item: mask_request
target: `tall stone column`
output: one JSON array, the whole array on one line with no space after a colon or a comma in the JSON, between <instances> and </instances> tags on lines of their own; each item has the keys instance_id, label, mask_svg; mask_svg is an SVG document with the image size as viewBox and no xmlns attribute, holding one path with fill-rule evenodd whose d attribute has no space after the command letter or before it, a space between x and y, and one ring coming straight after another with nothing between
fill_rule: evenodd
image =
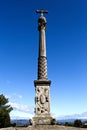
<instances>
[{"instance_id":1,"label":"tall stone column","mask_svg":"<svg viewBox=\"0 0 87 130\"><path fill-rule=\"evenodd\" d=\"M38 65L38 80L47 80L47 65L46 50L46 40L45 36L46 24L46 19L43 15L38 19L38 23L39 37L39 50Z\"/></svg>"},{"instance_id":2,"label":"tall stone column","mask_svg":"<svg viewBox=\"0 0 87 130\"><path fill-rule=\"evenodd\" d=\"M37 80L34 81L35 89L36 93L35 102L36 107L35 105L35 116L33 118L33 125L46 125L51 124L52 116L51 118L50 111L50 86L51 82L52 81L48 80L47 75L47 64L46 49L46 39L45 35L46 27L46 18L42 15L45 13L47 13L47 11L41 10L37 10L37 13L41 13L41 15L39 19L38 18L38 23L39 39L39 47L38 62L38 73Z\"/></svg>"}]
</instances>

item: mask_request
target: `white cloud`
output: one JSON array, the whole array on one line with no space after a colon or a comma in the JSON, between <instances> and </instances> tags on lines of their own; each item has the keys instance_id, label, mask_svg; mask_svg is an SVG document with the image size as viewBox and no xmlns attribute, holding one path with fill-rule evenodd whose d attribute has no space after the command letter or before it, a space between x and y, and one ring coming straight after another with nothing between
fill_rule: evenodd
<instances>
[{"instance_id":1,"label":"white cloud","mask_svg":"<svg viewBox=\"0 0 87 130\"><path fill-rule=\"evenodd\" d=\"M57 118L56 114L51 112L51 116L55 118Z\"/></svg>"},{"instance_id":2,"label":"white cloud","mask_svg":"<svg viewBox=\"0 0 87 130\"><path fill-rule=\"evenodd\" d=\"M22 95L18 95L18 96L21 100L22 96Z\"/></svg>"},{"instance_id":3,"label":"white cloud","mask_svg":"<svg viewBox=\"0 0 87 130\"><path fill-rule=\"evenodd\" d=\"M19 94L13 93L13 95L21 99L23 96Z\"/></svg>"},{"instance_id":4,"label":"white cloud","mask_svg":"<svg viewBox=\"0 0 87 130\"><path fill-rule=\"evenodd\" d=\"M33 107L27 106L28 105L23 105L13 102L8 103L13 107L13 111L11 111L10 115L12 120L13 119L27 119L32 118L34 114L34 110Z\"/></svg>"},{"instance_id":5,"label":"white cloud","mask_svg":"<svg viewBox=\"0 0 87 130\"><path fill-rule=\"evenodd\" d=\"M32 108L34 107L30 107L26 105L21 105L14 102L13 104L13 102L9 102L9 103L13 108L15 110L27 113L33 113L33 109Z\"/></svg>"},{"instance_id":6,"label":"white cloud","mask_svg":"<svg viewBox=\"0 0 87 130\"><path fill-rule=\"evenodd\" d=\"M5 95L6 98L11 99L11 96L9 95Z\"/></svg>"},{"instance_id":7,"label":"white cloud","mask_svg":"<svg viewBox=\"0 0 87 130\"><path fill-rule=\"evenodd\" d=\"M69 115L65 115L57 116L57 119L85 119L83 118L87 119L87 112L83 112L85 113L77 114Z\"/></svg>"},{"instance_id":8,"label":"white cloud","mask_svg":"<svg viewBox=\"0 0 87 130\"><path fill-rule=\"evenodd\" d=\"M22 95L14 93L15 94L7 95L5 93L5 97L9 99L10 100L12 100L15 99L13 100L18 99L22 99L24 97Z\"/></svg>"},{"instance_id":9,"label":"white cloud","mask_svg":"<svg viewBox=\"0 0 87 130\"><path fill-rule=\"evenodd\" d=\"M34 115L33 114L20 112L14 111L15 112L11 112L10 115L11 119L31 119Z\"/></svg>"},{"instance_id":10,"label":"white cloud","mask_svg":"<svg viewBox=\"0 0 87 130\"><path fill-rule=\"evenodd\" d=\"M80 114L80 118L81 117L87 118L87 112L83 112L85 113Z\"/></svg>"}]
</instances>

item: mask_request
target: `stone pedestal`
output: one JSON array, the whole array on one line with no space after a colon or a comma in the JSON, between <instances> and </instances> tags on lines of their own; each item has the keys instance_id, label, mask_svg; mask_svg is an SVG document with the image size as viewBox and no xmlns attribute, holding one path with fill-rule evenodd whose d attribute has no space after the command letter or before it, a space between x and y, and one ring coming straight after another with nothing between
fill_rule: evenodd
<instances>
[{"instance_id":1,"label":"stone pedestal","mask_svg":"<svg viewBox=\"0 0 87 130\"><path fill-rule=\"evenodd\" d=\"M45 117L33 117L33 125L51 125L52 117L48 116L50 117L43 116Z\"/></svg>"},{"instance_id":2,"label":"stone pedestal","mask_svg":"<svg viewBox=\"0 0 87 130\"><path fill-rule=\"evenodd\" d=\"M51 81L47 80L36 80L34 81L36 93L35 102L36 106L35 111L35 118L34 116L32 121L33 125L47 125L51 124L52 118L50 114L50 95L49 97L50 93L49 95L50 91L49 92Z\"/></svg>"}]
</instances>

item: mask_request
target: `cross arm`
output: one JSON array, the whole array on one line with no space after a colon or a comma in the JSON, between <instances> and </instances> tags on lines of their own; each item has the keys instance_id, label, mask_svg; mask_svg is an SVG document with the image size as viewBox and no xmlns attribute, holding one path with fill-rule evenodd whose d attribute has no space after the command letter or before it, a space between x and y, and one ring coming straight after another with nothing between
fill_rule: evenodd
<instances>
[{"instance_id":1,"label":"cross arm","mask_svg":"<svg viewBox=\"0 0 87 130\"><path fill-rule=\"evenodd\" d=\"M48 13L48 11L46 10L36 10L36 13L39 13L43 16L44 13Z\"/></svg>"}]
</instances>

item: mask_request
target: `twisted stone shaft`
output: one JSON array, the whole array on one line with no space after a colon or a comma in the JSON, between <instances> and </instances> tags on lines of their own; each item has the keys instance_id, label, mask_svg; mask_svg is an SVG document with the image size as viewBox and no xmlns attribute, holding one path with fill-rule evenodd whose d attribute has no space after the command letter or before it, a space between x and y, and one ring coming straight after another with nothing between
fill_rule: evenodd
<instances>
[{"instance_id":1,"label":"twisted stone shaft","mask_svg":"<svg viewBox=\"0 0 87 130\"><path fill-rule=\"evenodd\" d=\"M38 80L47 80L47 65L46 50L46 40L45 36L46 24L46 20L44 16L41 16L38 21L38 25L39 35L39 50L38 65Z\"/></svg>"}]
</instances>

